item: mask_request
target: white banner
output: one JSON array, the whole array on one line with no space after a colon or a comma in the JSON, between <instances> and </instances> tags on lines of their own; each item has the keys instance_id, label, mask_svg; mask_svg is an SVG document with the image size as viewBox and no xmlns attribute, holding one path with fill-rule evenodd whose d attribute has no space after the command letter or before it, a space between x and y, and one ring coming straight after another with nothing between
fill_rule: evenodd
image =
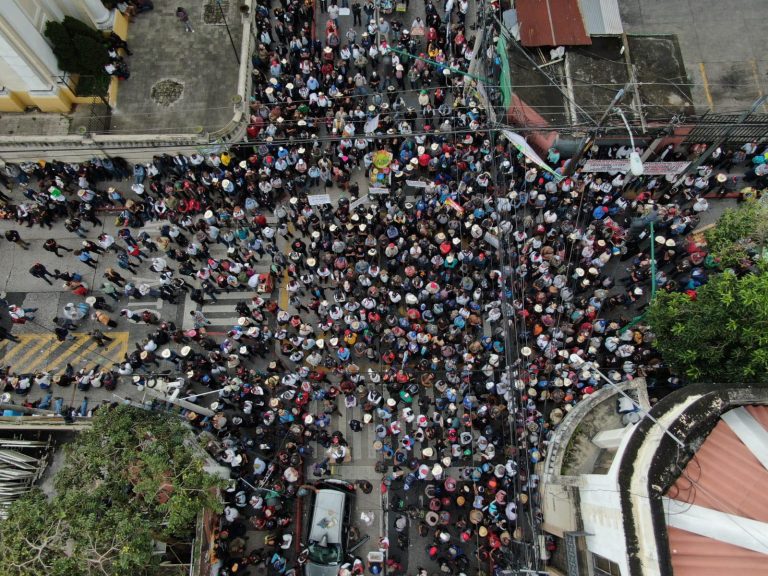
<instances>
[{"instance_id":1,"label":"white banner","mask_svg":"<svg viewBox=\"0 0 768 576\"><path fill-rule=\"evenodd\" d=\"M558 182L562 180L563 176L554 171L536 152L527 142L524 137L510 130L501 130L502 134L523 154L532 161L551 174Z\"/></svg>"},{"instance_id":2,"label":"white banner","mask_svg":"<svg viewBox=\"0 0 768 576\"><path fill-rule=\"evenodd\" d=\"M327 204L331 204L331 200L329 194L319 194L315 195L308 195L308 201L311 206L315 206Z\"/></svg>"},{"instance_id":3,"label":"white banner","mask_svg":"<svg viewBox=\"0 0 768 576\"><path fill-rule=\"evenodd\" d=\"M351 210L355 210L354 209L368 201L368 195L365 195L351 203L349 207L350 209Z\"/></svg>"},{"instance_id":4,"label":"white banner","mask_svg":"<svg viewBox=\"0 0 768 576\"><path fill-rule=\"evenodd\" d=\"M588 160L582 169L583 172L628 172L630 163L628 159L606 159L604 160ZM685 161L680 162L643 162L644 174L649 175L676 175L682 173L688 166L691 162Z\"/></svg>"},{"instance_id":5,"label":"white banner","mask_svg":"<svg viewBox=\"0 0 768 576\"><path fill-rule=\"evenodd\" d=\"M390 192L388 188L380 187L369 187L369 194L389 194Z\"/></svg>"},{"instance_id":6,"label":"white banner","mask_svg":"<svg viewBox=\"0 0 768 576\"><path fill-rule=\"evenodd\" d=\"M406 185L411 186L417 188L425 188L429 185L428 184L427 182L412 180L406 180Z\"/></svg>"}]
</instances>

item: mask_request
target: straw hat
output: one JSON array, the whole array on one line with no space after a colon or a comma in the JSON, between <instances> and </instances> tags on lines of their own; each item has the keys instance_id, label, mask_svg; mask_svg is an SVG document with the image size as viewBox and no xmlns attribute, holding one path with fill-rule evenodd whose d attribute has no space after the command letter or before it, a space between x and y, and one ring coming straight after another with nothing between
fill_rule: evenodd
<instances>
[{"instance_id":1,"label":"straw hat","mask_svg":"<svg viewBox=\"0 0 768 576\"><path fill-rule=\"evenodd\" d=\"M434 511L431 510L426 513L425 520L428 526L433 527L437 525L439 521L439 515Z\"/></svg>"},{"instance_id":2,"label":"straw hat","mask_svg":"<svg viewBox=\"0 0 768 576\"><path fill-rule=\"evenodd\" d=\"M434 450L430 447L427 447L422 450L422 457L425 458L432 458L434 454Z\"/></svg>"}]
</instances>

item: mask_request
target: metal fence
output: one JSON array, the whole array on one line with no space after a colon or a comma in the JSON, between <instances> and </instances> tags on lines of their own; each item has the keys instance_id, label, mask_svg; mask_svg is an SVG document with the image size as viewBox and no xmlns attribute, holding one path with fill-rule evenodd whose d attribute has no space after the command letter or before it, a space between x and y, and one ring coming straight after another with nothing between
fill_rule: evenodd
<instances>
[{"instance_id":1,"label":"metal fence","mask_svg":"<svg viewBox=\"0 0 768 576\"><path fill-rule=\"evenodd\" d=\"M715 142L727 137L728 142L743 143L755 140L759 141L765 139L768 135L768 114L754 114L742 120L742 114L722 114L708 113L700 120L686 138L686 142L697 143Z\"/></svg>"}]
</instances>

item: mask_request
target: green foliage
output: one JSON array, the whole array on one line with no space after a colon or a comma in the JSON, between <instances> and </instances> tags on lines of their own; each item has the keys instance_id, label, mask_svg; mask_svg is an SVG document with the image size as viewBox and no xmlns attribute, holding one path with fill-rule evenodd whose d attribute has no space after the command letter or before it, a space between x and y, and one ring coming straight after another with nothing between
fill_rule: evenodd
<instances>
[{"instance_id":1,"label":"green foliage","mask_svg":"<svg viewBox=\"0 0 768 576\"><path fill-rule=\"evenodd\" d=\"M754 201L741 206L737 209L730 209L725 211L718 221L716 226L705 233L708 249L717 262L723 267L735 267L749 259L749 252L759 252L765 244L768 233L768 206Z\"/></svg>"},{"instance_id":2,"label":"green foliage","mask_svg":"<svg viewBox=\"0 0 768 576\"><path fill-rule=\"evenodd\" d=\"M761 265L757 272L738 277L732 270L714 276L697 291L697 300L692 300L683 293L659 293L650 308L648 319L657 338L656 345L673 368L693 381L708 381L734 383L768 381L768 269Z\"/></svg>"},{"instance_id":3,"label":"green foliage","mask_svg":"<svg viewBox=\"0 0 768 576\"><path fill-rule=\"evenodd\" d=\"M59 576L108 574L112 576L137 576L154 574L157 558L151 554L151 540L167 540L190 535L197 515L204 507L219 509L219 503L210 490L221 482L203 471L203 462L192 447L188 431L179 421L168 416L121 406L114 409L97 412L91 429L80 434L76 441L66 447L66 463L55 477L56 496L49 500L40 491L35 491L10 506L8 519L0 522L0 562L4 574L15 576L51 575Z\"/></svg>"},{"instance_id":4,"label":"green foliage","mask_svg":"<svg viewBox=\"0 0 768 576\"><path fill-rule=\"evenodd\" d=\"M68 16L61 22L50 21L46 24L45 35L51 42L53 51L60 69L66 72L92 76L105 75L104 67L109 61L108 51L101 33L81 21Z\"/></svg>"}]
</instances>

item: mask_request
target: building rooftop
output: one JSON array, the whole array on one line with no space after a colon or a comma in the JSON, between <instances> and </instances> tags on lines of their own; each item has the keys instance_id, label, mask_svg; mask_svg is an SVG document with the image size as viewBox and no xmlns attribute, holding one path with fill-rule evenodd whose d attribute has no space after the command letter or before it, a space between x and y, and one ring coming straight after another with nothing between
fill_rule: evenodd
<instances>
[{"instance_id":1,"label":"building rooftop","mask_svg":"<svg viewBox=\"0 0 768 576\"><path fill-rule=\"evenodd\" d=\"M591 40L586 31L578 0L519 0L516 4L518 19L520 26L521 42L525 47L572 45L591 45Z\"/></svg>"},{"instance_id":2,"label":"building rooftop","mask_svg":"<svg viewBox=\"0 0 768 576\"><path fill-rule=\"evenodd\" d=\"M768 575L768 492L764 489L768 484L768 406L750 405L736 408L724 413L665 495L665 512L672 566L675 576L718 576L724 574Z\"/></svg>"}]
</instances>

